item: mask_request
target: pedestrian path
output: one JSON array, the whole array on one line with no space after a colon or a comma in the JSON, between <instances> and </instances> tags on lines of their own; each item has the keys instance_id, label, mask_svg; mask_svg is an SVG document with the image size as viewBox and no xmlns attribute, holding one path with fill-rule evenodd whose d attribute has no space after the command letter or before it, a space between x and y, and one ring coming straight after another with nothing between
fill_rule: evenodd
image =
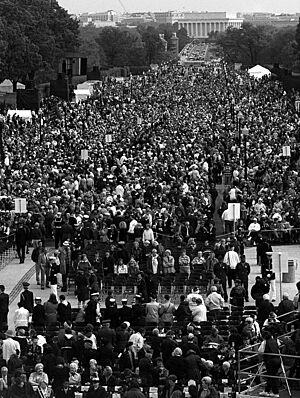
<instances>
[{"instance_id":1,"label":"pedestrian path","mask_svg":"<svg viewBox=\"0 0 300 398\"><path fill-rule=\"evenodd\" d=\"M40 286L36 284L35 271L35 267L31 259L31 255L29 253L23 264L19 264L19 260L16 258L11 261L6 267L0 270L0 284L4 284L6 288L6 292L10 295L10 309L8 319L9 327L13 327L13 318L23 287L22 283L26 281L30 283L29 289L33 292L35 297L40 296L43 302L49 299L50 289L45 288L43 291ZM282 269L287 270L287 260L293 260L300 265L300 245L291 245L289 246L276 246L272 248L275 253L282 253L282 257L284 264L282 264ZM254 284L256 276L260 274L260 267L256 263L256 247L245 248L246 260L251 265L251 273L249 277L249 284L250 288ZM295 284L296 282L300 280L300 266L295 270L296 278L294 283L281 283L281 293L288 292L291 299L297 292ZM280 282L278 265L275 261L274 268L276 276L276 285L277 295L275 304L277 305L280 300ZM74 289L70 292L65 294L73 307L77 307L77 300L74 294ZM250 304L254 304L254 301L250 297ZM228 293L230 292L228 288Z\"/></svg>"}]
</instances>

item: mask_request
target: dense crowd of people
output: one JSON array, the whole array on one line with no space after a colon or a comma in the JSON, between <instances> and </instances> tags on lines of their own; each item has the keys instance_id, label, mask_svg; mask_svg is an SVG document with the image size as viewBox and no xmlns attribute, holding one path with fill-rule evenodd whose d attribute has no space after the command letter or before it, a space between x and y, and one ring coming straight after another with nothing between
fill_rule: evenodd
<instances>
[{"instance_id":1,"label":"dense crowd of people","mask_svg":"<svg viewBox=\"0 0 300 398\"><path fill-rule=\"evenodd\" d=\"M36 282L43 289L50 288L51 296L45 304L34 298L25 283L15 316L16 337L7 324L8 300L1 285L0 329L7 334L3 342L3 363L0 393L14 398L31 396L33 386L41 396L67 397L89 382L88 397L105 396L119 386L128 398L144 397L154 386L159 397L182 398L185 385L191 397L218 398L218 391L236 387L236 351L262 339L261 330L271 331L270 349L277 350L273 337L279 335L274 304L276 293L271 253L273 242L299 242L299 115L294 108L294 94L287 95L279 83L270 79L254 80L245 74L215 63L194 69L168 65L123 83L108 78L86 102L67 103L54 98L46 99L30 123L17 117L7 118L3 122L0 208L2 212L1 234L4 242L13 234L19 259L22 264L32 244L31 258L36 267ZM121 308L117 308L114 292L109 292L104 310L100 307L99 291L111 286L123 286L135 296L132 307L124 298ZM261 265L261 275L253 286L248 286L248 276L251 271L243 250L248 243L257 246L257 264ZM73 281L79 309L75 317L64 293ZM285 294L278 314L283 315L298 308L298 301L292 302ZM19 215L12 213L15 197L26 198L28 211ZM258 311L243 318L243 309L250 295L254 300ZM228 185L224 190L221 205L216 208L219 193L216 186L226 179ZM233 221L230 209L230 203L239 203L240 219ZM218 216L222 222L224 235L217 236L216 223ZM45 245L49 239L54 239L55 250L48 252ZM283 157L282 146L290 146L291 157ZM163 286L167 291L161 304L157 299ZM297 360L291 368L291 374L299 372ZM298 342L296 333L290 344L296 346ZM178 308L173 301L175 297L180 297ZM228 302L236 313L229 313ZM268 383L265 394L272 394ZM267 370L274 373L277 364Z\"/></svg>"}]
</instances>

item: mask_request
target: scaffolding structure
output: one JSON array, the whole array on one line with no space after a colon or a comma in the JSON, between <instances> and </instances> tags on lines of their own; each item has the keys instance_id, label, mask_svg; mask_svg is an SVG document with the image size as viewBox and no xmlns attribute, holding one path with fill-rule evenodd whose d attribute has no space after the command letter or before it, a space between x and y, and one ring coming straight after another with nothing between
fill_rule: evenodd
<instances>
[{"instance_id":1,"label":"scaffolding structure","mask_svg":"<svg viewBox=\"0 0 300 398\"><path fill-rule=\"evenodd\" d=\"M300 356L284 354L280 352L279 354L271 353L267 353L268 357L279 357L281 365L279 372L276 376L268 375L264 367L264 362L262 358L263 354L257 350L262 342L260 342L239 350L237 359L238 369L238 385L237 398L251 395L251 396L255 397L255 390L257 390L265 384L264 379L270 378L284 381L289 397L292 397L291 387L290 382L300 383L300 379L295 377L291 377L286 374L293 368L295 368L295 364L300 364ZM292 311L278 318L289 316L294 316L293 320L286 324L291 328L300 320L295 317L295 315L299 315L299 311ZM292 335L293 331L287 333L277 337L279 341ZM290 360L294 365L288 368L283 363ZM248 387L244 389L242 384L246 384L249 383ZM249 362L253 363L248 366ZM284 343L280 347L284 347ZM259 382L257 382L259 378Z\"/></svg>"}]
</instances>

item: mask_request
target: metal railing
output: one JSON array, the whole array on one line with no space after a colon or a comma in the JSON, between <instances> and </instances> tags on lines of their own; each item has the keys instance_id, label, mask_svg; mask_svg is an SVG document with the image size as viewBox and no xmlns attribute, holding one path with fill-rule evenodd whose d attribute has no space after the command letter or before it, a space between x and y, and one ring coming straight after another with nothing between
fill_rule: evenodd
<instances>
[{"instance_id":1,"label":"metal railing","mask_svg":"<svg viewBox=\"0 0 300 398\"><path fill-rule=\"evenodd\" d=\"M284 379L286 383L289 394L291 396L290 388L288 382L291 381L295 381L299 382L299 378L292 377L286 376L285 366L283 360L285 358L289 358L300 362L300 356L278 353L280 354L271 353L267 353L268 356L278 357L280 358L282 375L278 375L274 376L270 375L263 371L263 362L260 358L265 354L258 352L258 349L262 342L260 342L239 350L238 353L237 363L238 367L238 393L241 393L241 384L243 384L250 380L251 380L250 384L247 390L243 391L249 392L253 390L252 386L254 381L257 377L279 379ZM278 317L277 319L283 319L293 316L295 318L285 324L291 326L296 324L299 320L295 316L299 315L299 311L291 311ZM251 365L245 368L241 368L241 363L251 360L256 360L254 365ZM279 340L292 335L293 331L292 331L276 337ZM263 384L261 383L257 385L254 387L256 388ZM242 377L246 373L248 377ZM257 369L257 372L252 371L253 369ZM246 356L242 358L243 354Z\"/></svg>"}]
</instances>

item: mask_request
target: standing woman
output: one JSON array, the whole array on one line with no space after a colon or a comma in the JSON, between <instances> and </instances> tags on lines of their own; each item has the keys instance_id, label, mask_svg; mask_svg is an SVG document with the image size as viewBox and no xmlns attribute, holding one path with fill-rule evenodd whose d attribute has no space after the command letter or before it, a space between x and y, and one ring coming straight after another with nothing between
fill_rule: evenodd
<instances>
[{"instance_id":1,"label":"standing woman","mask_svg":"<svg viewBox=\"0 0 300 398\"><path fill-rule=\"evenodd\" d=\"M58 297L57 292L57 285L58 283L57 276L58 272L59 274L60 268L59 264L57 264L56 259L56 257L50 257L49 260L50 267L49 268L49 278L51 293L52 294L57 298Z\"/></svg>"},{"instance_id":2,"label":"standing woman","mask_svg":"<svg viewBox=\"0 0 300 398\"><path fill-rule=\"evenodd\" d=\"M51 293L47 302L44 303L45 315L46 325L53 324L57 322L57 311L58 303L57 298L55 294Z\"/></svg>"},{"instance_id":3,"label":"standing woman","mask_svg":"<svg viewBox=\"0 0 300 398\"><path fill-rule=\"evenodd\" d=\"M270 355L268 354L278 354L280 353L278 340L273 337L270 331L266 331L262 333L263 341L260 346L258 352L263 355L263 361L265 365L266 371L266 375L274 377L267 377L267 383L266 381L265 393L259 394L267 396L272 392L274 397L279 397L279 392L278 379L276 377L281 366L281 361L280 356Z\"/></svg>"}]
</instances>

